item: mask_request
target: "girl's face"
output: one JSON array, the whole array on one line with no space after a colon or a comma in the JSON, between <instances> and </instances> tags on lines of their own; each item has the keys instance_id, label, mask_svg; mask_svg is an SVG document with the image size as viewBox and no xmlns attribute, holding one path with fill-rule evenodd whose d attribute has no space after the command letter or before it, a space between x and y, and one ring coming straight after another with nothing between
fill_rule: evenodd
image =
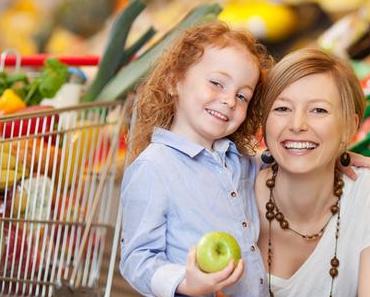
<instances>
[{"instance_id":1,"label":"girl's face","mask_svg":"<svg viewBox=\"0 0 370 297\"><path fill-rule=\"evenodd\" d=\"M245 119L247 108L259 78L259 69L257 64L253 57L247 50L237 46L230 46L223 48L209 47L205 48L204 54L197 63L189 67L182 80L177 83L176 89L178 97L175 116L171 130L185 136L192 141L205 147L211 149L214 141L229 135L236 131Z\"/></svg>"},{"instance_id":2,"label":"girl's face","mask_svg":"<svg viewBox=\"0 0 370 297\"><path fill-rule=\"evenodd\" d=\"M287 87L277 98L273 105L266 122L266 141L270 150L279 166L292 173L307 173L319 168L326 168L332 170L340 150L344 148L344 124L341 118L341 109L340 96L338 90L334 81L330 74L322 73L310 75L298 80Z\"/></svg>"}]
</instances>

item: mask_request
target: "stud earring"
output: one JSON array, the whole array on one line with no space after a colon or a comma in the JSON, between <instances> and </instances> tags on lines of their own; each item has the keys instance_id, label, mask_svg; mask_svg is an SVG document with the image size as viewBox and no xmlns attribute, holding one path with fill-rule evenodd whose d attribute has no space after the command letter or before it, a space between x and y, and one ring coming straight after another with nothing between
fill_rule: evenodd
<instances>
[{"instance_id":1,"label":"stud earring","mask_svg":"<svg viewBox=\"0 0 370 297\"><path fill-rule=\"evenodd\" d=\"M268 149L266 149L266 151L265 149L261 155L261 160L266 164L271 164L275 162L274 157L273 157Z\"/></svg>"},{"instance_id":2,"label":"stud earring","mask_svg":"<svg viewBox=\"0 0 370 297\"><path fill-rule=\"evenodd\" d=\"M351 160L350 156L348 152L345 152L341 154L340 158L340 162L342 166L347 167L350 165Z\"/></svg>"}]
</instances>

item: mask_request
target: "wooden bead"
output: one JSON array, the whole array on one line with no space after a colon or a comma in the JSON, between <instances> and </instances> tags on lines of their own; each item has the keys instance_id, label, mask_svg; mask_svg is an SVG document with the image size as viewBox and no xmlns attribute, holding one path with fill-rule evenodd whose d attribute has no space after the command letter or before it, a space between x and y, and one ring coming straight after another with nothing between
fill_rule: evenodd
<instances>
[{"instance_id":1,"label":"wooden bead","mask_svg":"<svg viewBox=\"0 0 370 297\"><path fill-rule=\"evenodd\" d=\"M337 188L339 189L336 189L334 194L336 195L334 196L341 197L342 193L343 195L343 190L341 188Z\"/></svg>"},{"instance_id":2,"label":"wooden bead","mask_svg":"<svg viewBox=\"0 0 370 297\"><path fill-rule=\"evenodd\" d=\"M338 274L338 269L333 267L329 270L330 277L331 276L333 278L335 278Z\"/></svg>"},{"instance_id":3,"label":"wooden bead","mask_svg":"<svg viewBox=\"0 0 370 297\"><path fill-rule=\"evenodd\" d=\"M330 209L333 215L337 214L339 210L339 206L337 205L332 205Z\"/></svg>"},{"instance_id":4,"label":"wooden bead","mask_svg":"<svg viewBox=\"0 0 370 297\"><path fill-rule=\"evenodd\" d=\"M268 211L265 216L266 216L266 219L270 221L272 221L273 220L275 216L273 212Z\"/></svg>"},{"instance_id":5,"label":"wooden bead","mask_svg":"<svg viewBox=\"0 0 370 297\"><path fill-rule=\"evenodd\" d=\"M275 185L275 180L273 179L268 179L266 182L266 186L269 188L273 188Z\"/></svg>"},{"instance_id":6,"label":"wooden bead","mask_svg":"<svg viewBox=\"0 0 370 297\"><path fill-rule=\"evenodd\" d=\"M266 203L266 209L269 211L273 211L275 207L274 203L270 201Z\"/></svg>"},{"instance_id":7,"label":"wooden bead","mask_svg":"<svg viewBox=\"0 0 370 297\"><path fill-rule=\"evenodd\" d=\"M337 268L338 267L340 262L339 263L339 259L337 257L333 257L330 262L332 267L335 268Z\"/></svg>"},{"instance_id":8,"label":"wooden bead","mask_svg":"<svg viewBox=\"0 0 370 297\"><path fill-rule=\"evenodd\" d=\"M336 187L339 188L343 188L344 184L344 181L342 179L338 179L336 182Z\"/></svg>"},{"instance_id":9,"label":"wooden bead","mask_svg":"<svg viewBox=\"0 0 370 297\"><path fill-rule=\"evenodd\" d=\"M280 221L284 220L284 216L281 212L277 212L275 215L276 220L279 222L282 222Z\"/></svg>"},{"instance_id":10,"label":"wooden bead","mask_svg":"<svg viewBox=\"0 0 370 297\"><path fill-rule=\"evenodd\" d=\"M281 228L284 229L288 229L289 228L289 224L287 220L286 221L285 219L281 221L280 224Z\"/></svg>"}]
</instances>

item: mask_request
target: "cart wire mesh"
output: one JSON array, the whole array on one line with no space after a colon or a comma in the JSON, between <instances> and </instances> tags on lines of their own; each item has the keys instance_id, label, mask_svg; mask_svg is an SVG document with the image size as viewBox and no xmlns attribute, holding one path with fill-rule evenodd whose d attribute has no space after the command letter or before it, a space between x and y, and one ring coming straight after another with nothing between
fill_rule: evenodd
<instances>
[{"instance_id":1,"label":"cart wire mesh","mask_svg":"<svg viewBox=\"0 0 370 297\"><path fill-rule=\"evenodd\" d=\"M118 119L121 115L123 106L121 102L83 104L69 108L45 110L26 114L0 117L0 295L39 296L52 296L57 284L70 279L75 264L78 272L72 281L74 286L92 288L97 285L104 250L105 246L105 237L111 221L117 214L112 212L114 203L113 187L116 169L113 165L105 177L105 182L96 212L92 213L92 205L95 193L105 167L110 165L106 162L109 151L118 149L115 144L120 134L120 125ZM88 215L93 215L92 225L79 263L74 263L80 251L81 241L86 225Z\"/></svg>"}]
</instances>

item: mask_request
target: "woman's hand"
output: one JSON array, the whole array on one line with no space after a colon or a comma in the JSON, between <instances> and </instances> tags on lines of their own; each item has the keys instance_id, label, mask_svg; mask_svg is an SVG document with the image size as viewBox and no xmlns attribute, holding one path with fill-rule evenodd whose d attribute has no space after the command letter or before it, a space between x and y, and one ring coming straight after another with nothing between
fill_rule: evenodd
<instances>
[{"instance_id":1,"label":"woman's hand","mask_svg":"<svg viewBox=\"0 0 370 297\"><path fill-rule=\"evenodd\" d=\"M346 175L353 180L357 180L357 175L351 166L360 167L370 168L370 157L366 157L360 154L355 153L351 152L348 152L350 156L351 160L350 166L346 167L342 166L339 160L337 163L339 168L342 173Z\"/></svg>"},{"instance_id":2,"label":"woman's hand","mask_svg":"<svg viewBox=\"0 0 370 297\"><path fill-rule=\"evenodd\" d=\"M178 285L177 291L178 293L191 296L199 296L209 294L221 290L226 287L230 286L238 282L242 275L244 270L244 265L242 259L238 262L234 270L234 263L230 262L227 267L222 270L218 272L212 273L205 273L200 270L197 266L196 261L196 249L192 248L189 253L187 259L185 279Z\"/></svg>"}]
</instances>

